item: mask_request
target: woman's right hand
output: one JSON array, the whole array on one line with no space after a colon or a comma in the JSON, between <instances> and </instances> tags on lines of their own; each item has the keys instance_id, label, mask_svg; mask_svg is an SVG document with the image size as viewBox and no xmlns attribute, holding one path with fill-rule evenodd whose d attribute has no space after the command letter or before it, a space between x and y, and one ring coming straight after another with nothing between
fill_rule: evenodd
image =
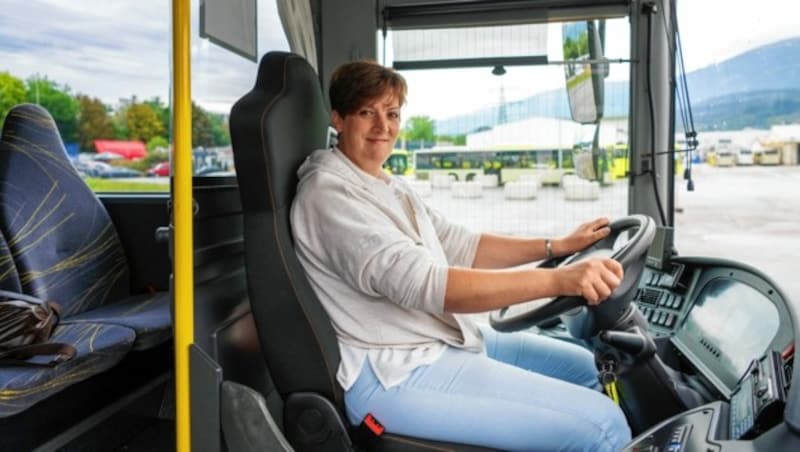
<instances>
[{"instance_id":1,"label":"woman's right hand","mask_svg":"<svg viewBox=\"0 0 800 452\"><path fill-rule=\"evenodd\" d=\"M561 267L556 269L560 295L580 296L586 299L588 304L593 306L598 304L609 297L614 290L620 285L623 277L623 269L620 263L612 259L588 259Z\"/></svg>"}]
</instances>

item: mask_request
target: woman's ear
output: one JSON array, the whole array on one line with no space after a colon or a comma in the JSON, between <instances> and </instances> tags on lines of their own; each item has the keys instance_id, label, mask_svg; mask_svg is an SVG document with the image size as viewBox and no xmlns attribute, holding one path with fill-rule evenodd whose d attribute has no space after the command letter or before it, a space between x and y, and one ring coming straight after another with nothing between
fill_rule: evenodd
<instances>
[{"instance_id":1,"label":"woman's ear","mask_svg":"<svg viewBox=\"0 0 800 452\"><path fill-rule=\"evenodd\" d=\"M343 127L344 118L335 110L334 109L331 116L331 120L333 128L336 129L337 133L340 133Z\"/></svg>"}]
</instances>

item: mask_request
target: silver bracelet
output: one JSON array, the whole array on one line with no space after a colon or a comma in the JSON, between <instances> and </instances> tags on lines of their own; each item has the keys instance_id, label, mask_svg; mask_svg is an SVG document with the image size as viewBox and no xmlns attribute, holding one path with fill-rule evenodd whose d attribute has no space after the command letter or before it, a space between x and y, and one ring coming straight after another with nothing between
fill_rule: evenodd
<instances>
[{"instance_id":1,"label":"silver bracelet","mask_svg":"<svg viewBox=\"0 0 800 452\"><path fill-rule=\"evenodd\" d=\"M546 259L551 259L553 256L552 243L551 239L545 239L545 241Z\"/></svg>"}]
</instances>

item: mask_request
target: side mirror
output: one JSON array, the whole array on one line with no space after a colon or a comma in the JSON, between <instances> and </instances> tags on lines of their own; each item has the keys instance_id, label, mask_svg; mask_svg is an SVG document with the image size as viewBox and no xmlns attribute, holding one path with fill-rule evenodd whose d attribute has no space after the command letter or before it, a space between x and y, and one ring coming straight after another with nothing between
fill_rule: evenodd
<instances>
[{"instance_id":1,"label":"side mirror","mask_svg":"<svg viewBox=\"0 0 800 452\"><path fill-rule=\"evenodd\" d=\"M577 177L591 181L602 180L608 171L608 157L600 148L599 141L600 123L603 116L604 104L604 79L608 74L608 63L604 62L603 45L604 21L589 20L564 24L562 28L562 45L564 57L566 86L571 116L576 123L595 125L594 135L590 146L576 145L573 149L573 160Z\"/></svg>"},{"instance_id":2,"label":"side mirror","mask_svg":"<svg viewBox=\"0 0 800 452\"><path fill-rule=\"evenodd\" d=\"M562 45L564 57L566 85L572 120L582 124L598 124L603 115L604 97L604 79L608 72L608 64L597 62L604 58L600 30L605 24L601 21L599 25L593 20L579 22L565 23L562 28Z\"/></svg>"},{"instance_id":3,"label":"side mirror","mask_svg":"<svg viewBox=\"0 0 800 452\"><path fill-rule=\"evenodd\" d=\"M609 165L608 156L605 150L601 149L599 145L599 134L600 128L598 123L594 131L594 135L591 143L584 143L573 146L572 153L575 175L582 179L593 181L597 181L604 182L604 178L609 170Z\"/></svg>"}]
</instances>

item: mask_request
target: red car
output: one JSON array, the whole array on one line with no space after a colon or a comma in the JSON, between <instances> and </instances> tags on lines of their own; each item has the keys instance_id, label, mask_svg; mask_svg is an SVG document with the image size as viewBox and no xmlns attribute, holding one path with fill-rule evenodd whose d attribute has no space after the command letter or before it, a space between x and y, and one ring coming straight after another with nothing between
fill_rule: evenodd
<instances>
[{"instance_id":1,"label":"red car","mask_svg":"<svg viewBox=\"0 0 800 452\"><path fill-rule=\"evenodd\" d=\"M147 175L152 177L159 176L166 177L170 175L170 162L160 162L148 170L147 171Z\"/></svg>"}]
</instances>

